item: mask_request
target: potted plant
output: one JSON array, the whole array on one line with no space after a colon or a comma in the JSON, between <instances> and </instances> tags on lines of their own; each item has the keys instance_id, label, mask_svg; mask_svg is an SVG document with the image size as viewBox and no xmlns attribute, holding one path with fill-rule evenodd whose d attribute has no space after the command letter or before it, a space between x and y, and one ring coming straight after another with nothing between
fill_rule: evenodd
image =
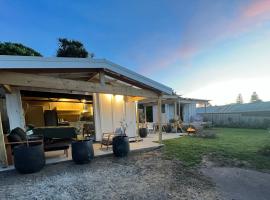
<instances>
[{"instance_id":1,"label":"potted plant","mask_svg":"<svg viewBox=\"0 0 270 200\"><path fill-rule=\"evenodd\" d=\"M94 152L92 139L89 137L83 137L82 139L80 138L77 139L72 141L72 157L73 161L77 164L82 164L89 163L94 157Z\"/></svg>"},{"instance_id":2,"label":"potted plant","mask_svg":"<svg viewBox=\"0 0 270 200\"><path fill-rule=\"evenodd\" d=\"M174 119L170 119L169 122L170 122L171 130L169 130L173 133L177 133L177 128L178 120Z\"/></svg>"},{"instance_id":3,"label":"potted plant","mask_svg":"<svg viewBox=\"0 0 270 200\"><path fill-rule=\"evenodd\" d=\"M31 137L32 131L30 130L25 133L21 128L17 127L11 131L10 135L15 135L19 136L22 142L18 145L13 148L14 160L14 165L16 170L21 173L32 173L40 171L45 165L45 158L43 142L40 138L35 137Z\"/></svg>"},{"instance_id":4,"label":"potted plant","mask_svg":"<svg viewBox=\"0 0 270 200\"><path fill-rule=\"evenodd\" d=\"M127 156L130 150L129 141L129 139L127 135L126 134L126 130L128 126L124 119L121 122L120 120L121 127L121 131L114 137L112 142L113 148L113 152L116 157L122 157Z\"/></svg>"}]
</instances>

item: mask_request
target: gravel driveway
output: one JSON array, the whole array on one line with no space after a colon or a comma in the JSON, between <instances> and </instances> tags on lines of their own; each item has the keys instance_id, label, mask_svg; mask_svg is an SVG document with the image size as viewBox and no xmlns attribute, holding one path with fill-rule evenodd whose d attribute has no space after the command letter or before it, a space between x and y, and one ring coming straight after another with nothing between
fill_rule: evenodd
<instances>
[{"instance_id":1,"label":"gravel driveway","mask_svg":"<svg viewBox=\"0 0 270 200\"><path fill-rule=\"evenodd\" d=\"M113 157L95 158L90 164L80 165L76 165L72 162L67 162L54 165L48 165L39 173L24 175L19 174L15 171L4 172L0 173L0 200L13 199L66 199L138 199L198 199L218 199L218 195L210 181L196 171L184 169L179 161L165 160L159 150L156 151L131 155L127 158L118 159Z\"/></svg>"}]
</instances>

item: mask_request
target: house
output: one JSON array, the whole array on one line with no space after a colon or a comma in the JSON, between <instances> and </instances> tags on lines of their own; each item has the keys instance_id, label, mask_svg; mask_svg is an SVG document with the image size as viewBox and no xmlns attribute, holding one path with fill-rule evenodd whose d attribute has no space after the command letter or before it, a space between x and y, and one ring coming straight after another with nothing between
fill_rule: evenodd
<instances>
[{"instance_id":1,"label":"house","mask_svg":"<svg viewBox=\"0 0 270 200\"><path fill-rule=\"evenodd\" d=\"M172 119L178 119L180 118L184 123L188 123L192 122L196 119L197 115L196 108L198 106L202 106L204 107L208 105L209 101L210 100L187 98L177 95L171 95L169 96L164 96L162 100L162 106L161 111L162 119L162 123L168 123ZM156 101L149 99L144 99L139 102L139 105L142 110L143 108L144 117L145 115L145 120L143 121L157 123L158 121L156 115L158 111L158 109Z\"/></svg>"},{"instance_id":2,"label":"house","mask_svg":"<svg viewBox=\"0 0 270 200\"><path fill-rule=\"evenodd\" d=\"M217 126L226 127L231 127L254 128L270 128L270 101L266 102L259 102L240 104L232 104L220 106L211 106L204 108L198 108L197 113L202 116L205 121L211 121L213 125Z\"/></svg>"},{"instance_id":3,"label":"house","mask_svg":"<svg viewBox=\"0 0 270 200\"><path fill-rule=\"evenodd\" d=\"M148 99L155 100L160 104L162 95L172 95L172 89L166 86L116 64L104 59L76 58L54 58L19 56L0 56L0 83L1 87L0 92L0 110L3 122L3 130L0 129L0 156L4 149L3 138L3 133L6 134L11 130L17 127L25 128L26 124L31 124L37 127L42 127L53 124L67 124L81 128L82 123L88 124L92 124L95 130L95 137L97 141L101 141L102 133L107 132L112 132L121 125L121 121L124 119L128 126L126 132L129 137L135 137L137 130L136 118L137 102L143 99ZM52 113L56 113L57 117L52 123L52 117L46 117L46 115L52 116Z\"/></svg>"}]
</instances>

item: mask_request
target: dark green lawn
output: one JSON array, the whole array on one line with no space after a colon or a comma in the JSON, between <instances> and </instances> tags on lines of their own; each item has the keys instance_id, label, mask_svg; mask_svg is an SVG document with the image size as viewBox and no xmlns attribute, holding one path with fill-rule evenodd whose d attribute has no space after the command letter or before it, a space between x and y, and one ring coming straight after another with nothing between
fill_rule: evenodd
<instances>
[{"instance_id":1,"label":"dark green lawn","mask_svg":"<svg viewBox=\"0 0 270 200\"><path fill-rule=\"evenodd\" d=\"M164 141L165 147L165 155L170 158L174 158L183 161L186 166L194 166L200 163L203 155L209 155L210 159L218 161L224 161L224 163L235 160L242 161L242 163L247 163L251 167L259 169L270 169L270 156L265 156L257 152L266 145L270 146L270 134L267 130L253 129L220 128L216 128L211 131L215 131L217 134L217 138L213 139L206 139L195 137L189 136L185 136L177 139L167 140Z\"/></svg>"}]
</instances>

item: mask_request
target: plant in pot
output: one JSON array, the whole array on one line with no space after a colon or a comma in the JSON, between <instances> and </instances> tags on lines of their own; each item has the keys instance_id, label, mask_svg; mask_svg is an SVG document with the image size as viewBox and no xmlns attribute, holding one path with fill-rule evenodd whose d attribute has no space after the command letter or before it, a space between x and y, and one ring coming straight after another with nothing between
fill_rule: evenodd
<instances>
[{"instance_id":1,"label":"plant in pot","mask_svg":"<svg viewBox=\"0 0 270 200\"><path fill-rule=\"evenodd\" d=\"M128 126L125 120L123 119L124 120L120 121L121 129L121 131L115 135L112 142L113 148L113 152L116 157L122 157L127 156L130 150L129 141L129 139L127 135L126 134L126 130Z\"/></svg>"},{"instance_id":2,"label":"plant in pot","mask_svg":"<svg viewBox=\"0 0 270 200\"><path fill-rule=\"evenodd\" d=\"M34 136L30 136L34 133L31 129L26 132L22 129L18 127L14 129L13 129L10 134L10 138L14 137L16 135L17 138L20 138L21 142L17 142L18 145L14 146L13 150L14 160L14 165L16 170L21 173L32 173L40 171L45 165L45 158L43 142L40 138Z\"/></svg>"},{"instance_id":3,"label":"plant in pot","mask_svg":"<svg viewBox=\"0 0 270 200\"><path fill-rule=\"evenodd\" d=\"M145 121L143 119L143 127L140 127L139 130L139 135L142 139L143 138L147 137L148 133L148 129L147 129Z\"/></svg>"},{"instance_id":4,"label":"plant in pot","mask_svg":"<svg viewBox=\"0 0 270 200\"><path fill-rule=\"evenodd\" d=\"M169 130L173 133L177 133L178 120L176 119L170 119L169 122L170 122L171 130Z\"/></svg>"},{"instance_id":5,"label":"plant in pot","mask_svg":"<svg viewBox=\"0 0 270 200\"><path fill-rule=\"evenodd\" d=\"M76 139L72 141L72 157L73 161L77 164L82 164L89 163L94 157L93 141L92 140L90 137L83 137L82 135L82 138L77 137Z\"/></svg>"}]
</instances>

